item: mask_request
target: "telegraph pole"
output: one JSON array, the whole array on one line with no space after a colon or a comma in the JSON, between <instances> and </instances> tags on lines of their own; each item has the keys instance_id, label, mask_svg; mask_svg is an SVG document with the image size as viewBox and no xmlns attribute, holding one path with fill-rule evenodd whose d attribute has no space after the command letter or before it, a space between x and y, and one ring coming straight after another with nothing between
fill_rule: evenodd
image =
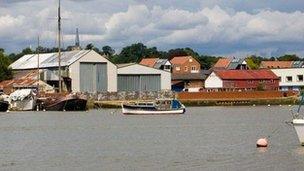
<instances>
[{"instance_id":1,"label":"telegraph pole","mask_svg":"<svg viewBox=\"0 0 304 171\"><path fill-rule=\"evenodd\" d=\"M62 91L62 87L61 72L61 15L60 10L61 0L59 0L58 13L58 69L59 85L59 93L63 92Z\"/></svg>"}]
</instances>

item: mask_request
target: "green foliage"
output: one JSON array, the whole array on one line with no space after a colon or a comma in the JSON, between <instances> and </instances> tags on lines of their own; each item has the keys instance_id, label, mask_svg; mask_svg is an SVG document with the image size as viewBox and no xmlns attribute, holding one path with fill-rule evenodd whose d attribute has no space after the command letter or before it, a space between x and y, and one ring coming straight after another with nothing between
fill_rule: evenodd
<instances>
[{"instance_id":1,"label":"green foliage","mask_svg":"<svg viewBox=\"0 0 304 171\"><path fill-rule=\"evenodd\" d=\"M113 56L115 52L116 51L109 46L105 46L103 47L102 48L103 54L104 54L109 57Z\"/></svg>"},{"instance_id":2,"label":"green foliage","mask_svg":"<svg viewBox=\"0 0 304 171\"><path fill-rule=\"evenodd\" d=\"M143 44L141 43L137 43L129 46L124 47L120 53L121 54L115 55L110 59L110 60L115 63L125 63L140 62L141 59L145 57L149 57L149 58L153 57L157 58L161 57L162 54L158 51L156 47L148 48Z\"/></svg>"},{"instance_id":3,"label":"green foliage","mask_svg":"<svg viewBox=\"0 0 304 171\"><path fill-rule=\"evenodd\" d=\"M7 66L9 66L11 62L9 58L6 55L5 57L4 50L2 49L0 49L0 81L11 79L12 79L13 75L12 69Z\"/></svg>"},{"instance_id":4,"label":"green foliage","mask_svg":"<svg viewBox=\"0 0 304 171\"><path fill-rule=\"evenodd\" d=\"M301 58L294 54L290 55L291 54L287 54L282 56L281 56L277 58L277 60L282 61L297 61L301 60Z\"/></svg>"},{"instance_id":5,"label":"green foliage","mask_svg":"<svg viewBox=\"0 0 304 171\"><path fill-rule=\"evenodd\" d=\"M211 68L221 57L210 56L206 55L201 55L198 59L201 64L202 68L203 69L207 70Z\"/></svg>"}]
</instances>

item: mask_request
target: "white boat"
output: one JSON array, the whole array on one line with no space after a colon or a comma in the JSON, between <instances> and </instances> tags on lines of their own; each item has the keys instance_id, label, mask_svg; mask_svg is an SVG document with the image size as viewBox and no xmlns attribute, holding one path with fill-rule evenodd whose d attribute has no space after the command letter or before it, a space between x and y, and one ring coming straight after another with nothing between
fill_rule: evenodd
<instances>
[{"instance_id":1,"label":"white boat","mask_svg":"<svg viewBox=\"0 0 304 171\"><path fill-rule=\"evenodd\" d=\"M155 115L174 114L184 114L185 112L185 107L181 102L177 100L161 99L159 100L144 102L121 103L122 109L122 113L126 115Z\"/></svg>"},{"instance_id":2,"label":"white boat","mask_svg":"<svg viewBox=\"0 0 304 171\"><path fill-rule=\"evenodd\" d=\"M36 105L36 95L33 90L34 89L19 89L21 90L17 90L11 94L10 95L11 110L20 111L30 111L35 109Z\"/></svg>"},{"instance_id":3,"label":"white boat","mask_svg":"<svg viewBox=\"0 0 304 171\"><path fill-rule=\"evenodd\" d=\"M300 112L301 107L304 102L304 96L302 95L298 109L297 108L297 113L295 114L292 112L293 119L291 123L292 123L293 126L296 131L298 138L302 146L304 146L304 119L303 114L301 117Z\"/></svg>"},{"instance_id":4,"label":"white boat","mask_svg":"<svg viewBox=\"0 0 304 171\"><path fill-rule=\"evenodd\" d=\"M295 129L298 136L298 138L302 146L304 146L304 119L293 119L292 123Z\"/></svg>"}]
</instances>

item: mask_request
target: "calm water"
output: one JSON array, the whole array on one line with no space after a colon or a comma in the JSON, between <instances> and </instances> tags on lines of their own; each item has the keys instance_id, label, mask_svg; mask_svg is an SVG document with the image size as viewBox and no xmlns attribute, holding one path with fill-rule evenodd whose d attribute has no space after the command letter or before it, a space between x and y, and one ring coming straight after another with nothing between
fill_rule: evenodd
<instances>
[{"instance_id":1,"label":"calm water","mask_svg":"<svg viewBox=\"0 0 304 171\"><path fill-rule=\"evenodd\" d=\"M283 121L290 120L289 107L202 107L188 108L186 115L172 116L124 116L117 110L98 110L80 113L68 113L42 112L18 113L12 112L8 114L4 113L0 115L0 170L7 170L304 170L304 147L299 146L295 131ZM270 137L270 146L266 149L257 149L255 145L257 139L268 135L278 127L278 131Z\"/></svg>"}]
</instances>

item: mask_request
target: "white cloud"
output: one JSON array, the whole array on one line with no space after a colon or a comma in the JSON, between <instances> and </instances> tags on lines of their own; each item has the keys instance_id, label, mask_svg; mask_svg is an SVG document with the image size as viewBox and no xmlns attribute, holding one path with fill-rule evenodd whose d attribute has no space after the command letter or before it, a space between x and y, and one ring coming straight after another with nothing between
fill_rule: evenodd
<instances>
[{"instance_id":1,"label":"white cloud","mask_svg":"<svg viewBox=\"0 0 304 171\"><path fill-rule=\"evenodd\" d=\"M88 3L81 0L77 0L77 2L67 1L63 6L62 16L68 20L63 20L64 39L66 44L74 42L74 33L76 26L80 29L82 44L93 42L99 46L108 45L113 46L117 51L124 46L137 42L142 42L150 46L156 46L160 49L164 49L176 47L191 47L203 53L222 54L243 54L260 51L268 54L281 48L287 51L304 52L304 47L301 49L294 47L294 44L304 43L304 12L298 11L286 12L270 9L262 8L254 12L243 11L239 11L235 9L227 9L222 6L227 2L222 0L212 1L205 1L204 6L199 6L200 1L195 1L195 10L180 8L182 3L171 6L166 2L163 6L161 1L147 2L132 0L127 1L117 8L118 4L113 1L106 3L106 0L93 0ZM20 49L29 44L34 44L38 34L42 35L42 40L47 45L55 47L56 21L49 18L56 18L56 5L42 1L31 1L10 5L5 8L0 8L0 38L7 40L0 42L0 46L10 49L11 51L15 51L13 43L20 45ZM24 4L28 4L28 9L24 8ZM84 5L87 9L79 7ZM110 13L112 5L114 9ZM193 6L188 5L189 8Z\"/></svg>"}]
</instances>

